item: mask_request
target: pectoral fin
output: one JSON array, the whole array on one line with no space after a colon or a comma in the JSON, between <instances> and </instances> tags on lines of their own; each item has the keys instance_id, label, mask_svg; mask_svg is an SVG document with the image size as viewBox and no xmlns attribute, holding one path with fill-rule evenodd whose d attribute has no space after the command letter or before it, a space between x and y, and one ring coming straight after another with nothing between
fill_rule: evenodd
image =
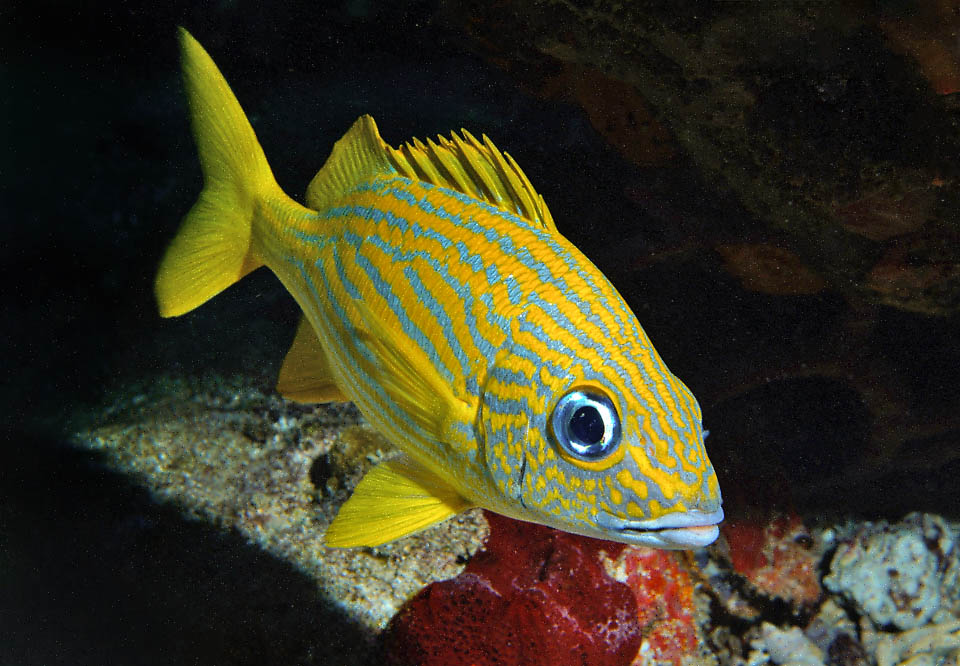
<instances>
[{"instance_id":1,"label":"pectoral fin","mask_svg":"<svg viewBox=\"0 0 960 666\"><path fill-rule=\"evenodd\" d=\"M327 530L325 540L327 546L340 547L377 546L414 533L444 520L470 507L470 503L440 477L407 457L382 463L366 474Z\"/></svg>"},{"instance_id":2,"label":"pectoral fin","mask_svg":"<svg viewBox=\"0 0 960 666\"><path fill-rule=\"evenodd\" d=\"M338 387L328 366L325 353L321 346L316 334L306 317L302 317L293 342L284 360L278 377L277 390L283 397L301 403L345 402L350 400Z\"/></svg>"},{"instance_id":3,"label":"pectoral fin","mask_svg":"<svg viewBox=\"0 0 960 666\"><path fill-rule=\"evenodd\" d=\"M357 335L372 353L372 360L359 354L357 360L398 406L401 411L438 441L445 441L446 428L453 422L472 422L474 415L473 408L454 394L453 388L440 376L436 368L419 346L400 332L389 328L370 308L364 301L357 299L352 302L360 314Z\"/></svg>"}]
</instances>

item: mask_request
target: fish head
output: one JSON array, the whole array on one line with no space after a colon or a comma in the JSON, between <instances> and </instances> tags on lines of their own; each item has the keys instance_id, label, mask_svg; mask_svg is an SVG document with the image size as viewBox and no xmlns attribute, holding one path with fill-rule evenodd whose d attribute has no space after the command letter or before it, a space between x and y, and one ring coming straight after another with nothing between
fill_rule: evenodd
<instances>
[{"instance_id":1,"label":"fish head","mask_svg":"<svg viewBox=\"0 0 960 666\"><path fill-rule=\"evenodd\" d=\"M668 549L689 549L707 545L716 539L723 514L717 477L705 450L700 407L690 390L668 370L650 344L625 344L598 357L572 360L547 349L531 355L528 344L499 352L483 394L480 414L483 448L489 474L499 495L492 508L513 517L596 538Z\"/></svg>"}]
</instances>

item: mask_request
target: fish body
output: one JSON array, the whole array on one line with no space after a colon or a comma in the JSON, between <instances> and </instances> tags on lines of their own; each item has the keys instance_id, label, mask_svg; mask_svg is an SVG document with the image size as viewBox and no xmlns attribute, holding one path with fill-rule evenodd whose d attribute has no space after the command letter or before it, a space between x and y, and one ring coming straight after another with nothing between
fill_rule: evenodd
<instances>
[{"instance_id":1,"label":"fish body","mask_svg":"<svg viewBox=\"0 0 960 666\"><path fill-rule=\"evenodd\" d=\"M163 316L189 311L259 266L271 268L305 313L279 377L278 391L302 402L354 401L371 425L390 439L404 454L369 471L328 529L326 543L333 546L377 545L422 529L469 507L480 506L508 516L598 538L670 548L697 547L714 541L722 514L717 478L704 449L700 409L689 389L668 370L623 299L602 273L557 230L548 208L516 163L492 144L467 133L393 148L382 142L372 117L362 116L339 142L309 187L303 206L280 191L242 110L208 54L186 31L181 30L185 80L206 186L161 263L155 290Z\"/></svg>"}]
</instances>

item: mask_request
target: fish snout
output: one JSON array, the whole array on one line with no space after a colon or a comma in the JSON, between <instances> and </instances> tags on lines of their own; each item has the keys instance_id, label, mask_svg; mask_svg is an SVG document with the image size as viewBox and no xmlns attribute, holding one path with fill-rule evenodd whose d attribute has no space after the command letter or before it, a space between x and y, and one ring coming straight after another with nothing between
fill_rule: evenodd
<instances>
[{"instance_id":1,"label":"fish snout","mask_svg":"<svg viewBox=\"0 0 960 666\"><path fill-rule=\"evenodd\" d=\"M634 520L620 518L607 514L601 514L597 521L598 525L614 534L611 538L626 543L665 549L692 549L706 546L715 541L719 534L718 525L724 517L723 510L718 507L711 511L692 510L667 514L656 519Z\"/></svg>"}]
</instances>

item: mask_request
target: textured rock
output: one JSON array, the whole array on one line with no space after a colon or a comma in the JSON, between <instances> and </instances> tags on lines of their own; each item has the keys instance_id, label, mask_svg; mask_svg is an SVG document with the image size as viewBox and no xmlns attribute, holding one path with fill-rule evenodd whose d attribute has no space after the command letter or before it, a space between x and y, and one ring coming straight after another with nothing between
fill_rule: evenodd
<instances>
[{"instance_id":1,"label":"textured rock","mask_svg":"<svg viewBox=\"0 0 960 666\"><path fill-rule=\"evenodd\" d=\"M955 620L918 628L895 635L888 635L880 638L876 651L877 666L944 666L960 664L960 621Z\"/></svg>"},{"instance_id":2,"label":"textured rock","mask_svg":"<svg viewBox=\"0 0 960 666\"><path fill-rule=\"evenodd\" d=\"M814 605L821 596L818 568L825 547L819 536L807 529L800 517L795 514L776 513L764 522L745 520L727 522L721 530L734 573L744 577L752 588L752 594L786 601L796 610Z\"/></svg>"},{"instance_id":3,"label":"textured rock","mask_svg":"<svg viewBox=\"0 0 960 666\"><path fill-rule=\"evenodd\" d=\"M804 634L827 656L827 662L832 666L867 666L872 663L867 650L861 642L857 628L841 606L829 597L822 605L817 614L804 630Z\"/></svg>"},{"instance_id":4,"label":"textured rock","mask_svg":"<svg viewBox=\"0 0 960 666\"><path fill-rule=\"evenodd\" d=\"M231 529L312 577L335 605L372 635L381 631L403 603L428 583L456 575L486 537L486 524L478 510L463 514L440 526L375 549L332 549L322 545L325 528L364 471L393 452L388 442L364 425L354 407L346 405L299 406L228 379L218 377L199 383L156 381L153 394L132 395L105 409L100 425L76 435L78 445L101 451L113 466L140 481L159 501L175 503L191 516Z\"/></svg>"},{"instance_id":5,"label":"textured rock","mask_svg":"<svg viewBox=\"0 0 960 666\"><path fill-rule=\"evenodd\" d=\"M806 637L800 628L796 627L781 629L765 621L760 628L760 638L752 642L754 649L764 651L773 663L783 666L824 666L824 654L817 646Z\"/></svg>"},{"instance_id":6,"label":"textured rock","mask_svg":"<svg viewBox=\"0 0 960 666\"><path fill-rule=\"evenodd\" d=\"M955 612L960 601L958 550L952 530L941 518L927 514L912 514L894 526L883 522L865 525L848 541L840 545L830 565L830 574L823 579L826 587L847 597L877 625L893 625L901 629L909 629L921 626L931 620L938 611Z\"/></svg>"},{"instance_id":7,"label":"textured rock","mask_svg":"<svg viewBox=\"0 0 960 666\"><path fill-rule=\"evenodd\" d=\"M696 599L694 583L680 553L641 547L627 547L616 560L606 560L606 570L616 580L626 583L633 592L637 602L639 624L643 637L639 653L632 666L679 666L697 658L699 664L707 664L701 625L706 621L706 613L701 611Z\"/></svg>"}]
</instances>

